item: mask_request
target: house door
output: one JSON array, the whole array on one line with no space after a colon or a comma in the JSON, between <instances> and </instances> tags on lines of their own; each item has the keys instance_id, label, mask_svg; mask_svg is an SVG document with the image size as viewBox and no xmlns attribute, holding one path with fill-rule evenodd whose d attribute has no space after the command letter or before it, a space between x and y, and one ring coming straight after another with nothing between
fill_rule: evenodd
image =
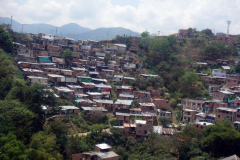
<instances>
[{"instance_id":1,"label":"house door","mask_svg":"<svg viewBox=\"0 0 240 160\"><path fill-rule=\"evenodd\" d=\"M188 118L188 122L190 122L190 118Z\"/></svg>"}]
</instances>

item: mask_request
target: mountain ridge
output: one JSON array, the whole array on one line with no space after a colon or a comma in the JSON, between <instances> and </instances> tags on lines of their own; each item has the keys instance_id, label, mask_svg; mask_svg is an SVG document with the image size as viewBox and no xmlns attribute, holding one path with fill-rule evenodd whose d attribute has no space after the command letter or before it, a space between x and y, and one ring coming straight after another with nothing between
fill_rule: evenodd
<instances>
[{"instance_id":1,"label":"mountain ridge","mask_svg":"<svg viewBox=\"0 0 240 160\"><path fill-rule=\"evenodd\" d=\"M85 40L91 39L92 40L105 40L109 39L110 40L116 37L116 35L136 36L140 36L140 33L132 31L132 30L121 27L112 27L106 28L108 27L103 27L95 29L91 29L86 27L81 26L76 23L71 23L65 24L59 27L49 24L42 23L36 24L22 24L18 22L13 19L12 22L12 29L17 32L31 33L33 34L42 33L51 34L64 37L73 38L76 40L80 39ZM4 23L7 24L11 24L11 19L6 17L0 17L0 24Z\"/></svg>"}]
</instances>

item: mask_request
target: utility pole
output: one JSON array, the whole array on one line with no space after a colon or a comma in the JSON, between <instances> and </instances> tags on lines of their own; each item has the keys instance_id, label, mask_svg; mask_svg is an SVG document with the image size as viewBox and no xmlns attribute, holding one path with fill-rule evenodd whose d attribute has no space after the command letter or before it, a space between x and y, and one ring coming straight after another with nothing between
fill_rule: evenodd
<instances>
[{"instance_id":1,"label":"utility pole","mask_svg":"<svg viewBox=\"0 0 240 160\"><path fill-rule=\"evenodd\" d=\"M229 27L231 23L231 21L227 21L228 26L227 31L227 38L229 35Z\"/></svg>"},{"instance_id":2,"label":"utility pole","mask_svg":"<svg viewBox=\"0 0 240 160\"><path fill-rule=\"evenodd\" d=\"M108 36L109 32L108 31L107 38L107 44L108 42Z\"/></svg>"},{"instance_id":3,"label":"utility pole","mask_svg":"<svg viewBox=\"0 0 240 160\"><path fill-rule=\"evenodd\" d=\"M22 29L21 33L23 33L23 25L27 25L26 24L22 24Z\"/></svg>"},{"instance_id":4,"label":"utility pole","mask_svg":"<svg viewBox=\"0 0 240 160\"><path fill-rule=\"evenodd\" d=\"M57 35L57 26L56 28L56 37Z\"/></svg>"},{"instance_id":5,"label":"utility pole","mask_svg":"<svg viewBox=\"0 0 240 160\"><path fill-rule=\"evenodd\" d=\"M14 16L11 16L11 29L12 27L12 17Z\"/></svg>"}]
</instances>

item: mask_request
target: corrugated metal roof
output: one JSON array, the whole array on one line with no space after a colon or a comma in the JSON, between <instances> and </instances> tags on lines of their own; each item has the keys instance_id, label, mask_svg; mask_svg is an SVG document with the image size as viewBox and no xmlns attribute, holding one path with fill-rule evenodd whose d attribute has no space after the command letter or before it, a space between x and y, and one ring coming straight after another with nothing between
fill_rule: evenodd
<instances>
[{"instance_id":1,"label":"corrugated metal roof","mask_svg":"<svg viewBox=\"0 0 240 160\"><path fill-rule=\"evenodd\" d=\"M113 104L113 100L104 100L94 99L92 100L98 103L104 103L109 104Z\"/></svg>"},{"instance_id":2,"label":"corrugated metal roof","mask_svg":"<svg viewBox=\"0 0 240 160\"><path fill-rule=\"evenodd\" d=\"M116 99L118 100L114 103L117 104L130 105L131 105L131 104L133 100L124 100Z\"/></svg>"},{"instance_id":3,"label":"corrugated metal roof","mask_svg":"<svg viewBox=\"0 0 240 160\"><path fill-rule=\"evenodd\" d=\"M131 114L127 113L116 112L117 117L118 115L123 116L131 116L129 115Z\"/></svg>"}]
</instances>

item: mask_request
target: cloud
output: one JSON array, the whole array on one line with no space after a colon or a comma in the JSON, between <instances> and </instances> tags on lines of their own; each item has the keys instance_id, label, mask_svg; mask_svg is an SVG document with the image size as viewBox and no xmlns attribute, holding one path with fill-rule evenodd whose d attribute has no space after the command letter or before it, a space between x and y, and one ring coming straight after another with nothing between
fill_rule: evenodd
<instances>
[{"instance_id":1,"label":"cloud","mask_svg":"<svg viewBox=\"0 0 240 160\"><path fill-rule=\"evenodd\" d=\"M209 0L205 1L199 0L183 0L179 1L173 0L136 0L128 5L127 1L117 3L112 0L67 0L21 0L21 4L14 0L0 0L0 15L4 17L9 17L12 15L15 20L21 23L45 23L60 26L69 23L78 23L79 25L93 29L101 27L122 27L130 29L134 31L141 32L147 30L155 34L159 31L163 34L167 35L172 33L176 33L178 29L182 29L192 27L201 30L207 28L213 29L217 32L227 32L227 20L231 20L230 33L233 34L238 34L239 30L240 20L238 16L240 12L240 0Z\"/></svg>"}]
</instances>

